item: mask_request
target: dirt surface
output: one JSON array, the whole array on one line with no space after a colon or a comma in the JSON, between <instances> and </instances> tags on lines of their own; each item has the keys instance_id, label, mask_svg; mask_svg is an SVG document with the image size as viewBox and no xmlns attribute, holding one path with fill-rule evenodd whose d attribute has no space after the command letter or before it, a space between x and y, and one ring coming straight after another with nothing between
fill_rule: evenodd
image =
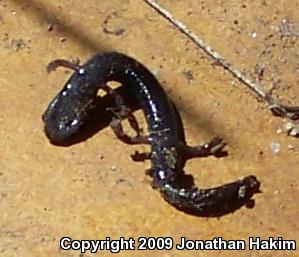
<instances>
[{"instance_id":1,"label":"dirt surface","mask_svg":"<svg viewBox=\"0 0 299 257\"><path fill-rule=\"evenodd\" d=\"M0 69L1 73L0 104L0 257L67 256L83 257L112 255L109 251L82 254L78 251L64 251L58 248L60 237L68 236L74 239L117 239L121 237L137 239L142 236L170 236L178 243L181 237L202 240L217 237L248 240L250 236L270 237L299 240L298 171L299 139L276 133L285 121L272 115L246 88L215 63L183 35L140 0L84 1L59 0L37 1L2 1L0 3ZM193 174L199 187L208 187L222 184L250 174L256 175L262 183L262 193L255 196L255 206L251 209L244 207L231 214L218 218L203 218L187 215L175 209L164 201L156 190L151 188L150 180L144 173L150 166L149 162L135 164L129 156L136 150L143 151L149 149L144 146L128 146L117 140L108 126L84 141L67 147L52 146L44 135L41 116L47 105L69 76L69 72L61 70L48 75L44 69L51 59L59 58L87 60L93 53L104 50L118 50L134 57L152 70L177 106L183 118L188 141L192 144L206 142L217 134L227 142L228 157L224 158L211 157L189 161L184 169L189 173ZM258 81L286 103L299 104L298 65L299 1L275 1L275 6L268 1L160 1L158 1L249 77ZM223 256L299 256L297 251L253 251L248 249L241 251L175 251L122 251L121 256L214 256L219 253Z\"/></svg>"}]
</instances>

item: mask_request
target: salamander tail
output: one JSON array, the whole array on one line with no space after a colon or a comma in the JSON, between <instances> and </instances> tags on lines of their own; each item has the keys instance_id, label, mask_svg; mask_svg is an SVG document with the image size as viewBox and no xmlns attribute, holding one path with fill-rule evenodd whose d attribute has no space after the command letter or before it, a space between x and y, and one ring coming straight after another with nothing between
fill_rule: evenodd
<instances>
[{"instance_id":1,"label":"salamander tail","mask_svg":"<svg viewBox=\"0 0 299 257\"><path fill-rule=\"evenodd\" d=\"M175 183L162 183L164 184L157 187L166 201L170 203L178 209L197 216L221 216L225 214L230 213L238 209L243 205L247 205L247 207L253 207L254 202L251 198L256 193L260 193L260 183L255 176L251 175L239 180L218 187L206 189L199 189L194 186L190 188L185 188L180 186Z\"/></svg>"}]
</instances>

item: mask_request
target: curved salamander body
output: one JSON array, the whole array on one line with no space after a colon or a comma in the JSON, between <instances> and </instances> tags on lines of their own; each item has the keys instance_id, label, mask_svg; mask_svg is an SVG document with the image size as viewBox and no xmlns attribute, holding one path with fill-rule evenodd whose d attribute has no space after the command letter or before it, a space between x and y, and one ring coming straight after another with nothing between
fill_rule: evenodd
<instances>
[{"instance_id":1,"label":"curved salamander body","mask_svg":"<svg viewBox=\"0 0 299 257\"><path fill-rule=\"evenodd\" d=\"M166 201L178 208L197 215L211 216L227 212L246 203L253 195L259 191L259 183L255 176L248 176L240 180L211 189L199 189L192 184L187 186L182 183L184 159L185 154L191 157L198 156L206 156L214 153L213 149L219 144L219 140L197 147L186 146L179 132L179 124L175 108L158 82L148 69L132 58L116 52L96 54L83 65L75 65L63 60L56 60L49 65L50 70L60 66L76 69L59 94L54 98L43 115L43 119L45 126L45 131L49 139L54 142L61 142L79 131L88 115L88 111L92 106L97 95L98 90L105 87L105 83L109 81L117 81L126 86L128 91L137 101L144 113L148 124L149 136L146 141L151 144L151 166L154 187L158 189Z\"/></svg>"}]
</instances>

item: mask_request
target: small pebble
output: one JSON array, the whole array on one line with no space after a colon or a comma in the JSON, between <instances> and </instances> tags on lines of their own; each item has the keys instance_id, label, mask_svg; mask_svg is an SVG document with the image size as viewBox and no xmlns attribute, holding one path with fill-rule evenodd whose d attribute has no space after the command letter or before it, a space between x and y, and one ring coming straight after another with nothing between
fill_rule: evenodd
<instances>
[{"instance_id":1,"label":"small pebble","mask_svg":"<svg viewBox=\"0 0 299 257\"><path fill-rule=\"evenodd\" d=\"M298 125L291 122L287 122L283 124L282 127L278 128L276 132L277 134L286 133L291 136L295 137L299 136L299 127Z\"/></svg>"},{"instance_id":2,"label":"small pebble","mask_svg":"<svg viewBox=\"0 0 299 257\"><path fill-rule=\"evenodd\" d=\"M283 131L288 133L294 128L294 124L290 122L286 122L285 124L284 122L282 129Z\"/></svg>"},{"instance_id":3,"label":"small pebble","mask_svg":"<svg viewBox=\"0 0 299 257\"><path fill-rule=\"evenodd\" d=\"M283 131L283 129L282 128L278 128L276 132L277 134L281 134Z\"/></svg>"},{"instance_id":4,"label":"small pebble","mask_svg":"<svg viewBox=\"0 0 299 257\"><path fill-rule=\"evenodd\" d=\"M257 37L257 33L256 32L252 32L251 35L252 38L256 38Z\"/></svg>"},{"instance_id":5,"label":"small pebble","mask_svg":"<svg viewBox=\"0 0 299 257\"><path fill-rule=\"evenodd\" d=\"M117 166L113 165L112 167L111 165L111 170L114 171L118 170L117 169Z\"/></svg>"},{"instance_id":6,"label":"small pebble","mask_svg":"<svg viewBox=\"0 0 299 257\"><path fill-rule=\"evenodd\" d=\"M287 147L289 151L290 150L294 150L295 148L295 146L290 144L289 143Z\"/></svg>"},{"instance_id":7,"label":"small pebble","mask_svg":"<svg viewBox=\"0 0 299 257\"><path fill-rule=\"evenodd\" d=\"M152 72L155 76L155 77L159 77L160 69L156 68L157 69L153 69Z\"/></svg>"},{"instance_id":8,"label":"small pebble","mask_svg":"<svg viewBox=\"0 0 299 257\"><path fill-rule=\"evenodd\" d=\"M295 137L299 135L299 128L298 127L294 127L290 130L289 135Z\"/></svg>"},{"instance_id":9,"label":"small pebble","mask_svg":"<svg viewBox=\"0 0 299 257\"><path fill-rule=\"evenodd\" d=\"M279 153L281 149L281 145L279 143L275 142L271 142L270 147L273 154L278 154Z\"/></svg>"},{"instance_id":10,"label":"small pebble","mask_svg":"<svg viewBox=\"0 0 299 257\"><path fill-rule=\"evenodd\" d=\"M49 31L49 32L53 30L53 25L52 24L48 24L47 31Z\"/></svg>"}]
</instances>

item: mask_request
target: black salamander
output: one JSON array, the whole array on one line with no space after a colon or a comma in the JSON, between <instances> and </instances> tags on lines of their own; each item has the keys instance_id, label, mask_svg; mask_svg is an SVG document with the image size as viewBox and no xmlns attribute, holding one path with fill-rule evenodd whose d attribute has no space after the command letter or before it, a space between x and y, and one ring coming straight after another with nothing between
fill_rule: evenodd
<instances>
[{"instance_id":1,"label":"black salamander","mask_svg":"<svg viewBox=\"0 0 299 257\"><path fill-rule=\"evenodd\" d=\"M183 167L187 158L206 156L215 154L221 150L225 144L220 139L216 138L204 145L192 147L186 145L179 132L179 123L175 108L169 99L157 80L147 68L132 58L117 52L108 52L95 55L83 65L74 64L65 60L54 60L48 66L48 71L54 70L60 66L71 68L74 72L66 83L64 87L51 102L43 115L45 133L50 140L55 143L65 140L79 131L88 116L88 110L92 108L99 89L103 89L113 95L113 91L105 83L116 80L126 86L129 94L134 97L145 115L148 126L149 135L146 137L141 134L134 116L124 110L121 96L114 95L116 106L123 110L115 113L122 118L128 117L131 124L137 133L136 137L130 137L124 133L119 118L113 118L111 125L117 137L128 144L149 143L151 147L151 152L149 156L151 160L151 174L153 178L153 185L167 201L177 208L199 216L213 216L234 210L247 203L255 193L259 192L260 183L255 176L250 175L231 183L208 189L198 189L193 182L187 186L182 182L184 177Z\"/></svg>"}]
</instances>

